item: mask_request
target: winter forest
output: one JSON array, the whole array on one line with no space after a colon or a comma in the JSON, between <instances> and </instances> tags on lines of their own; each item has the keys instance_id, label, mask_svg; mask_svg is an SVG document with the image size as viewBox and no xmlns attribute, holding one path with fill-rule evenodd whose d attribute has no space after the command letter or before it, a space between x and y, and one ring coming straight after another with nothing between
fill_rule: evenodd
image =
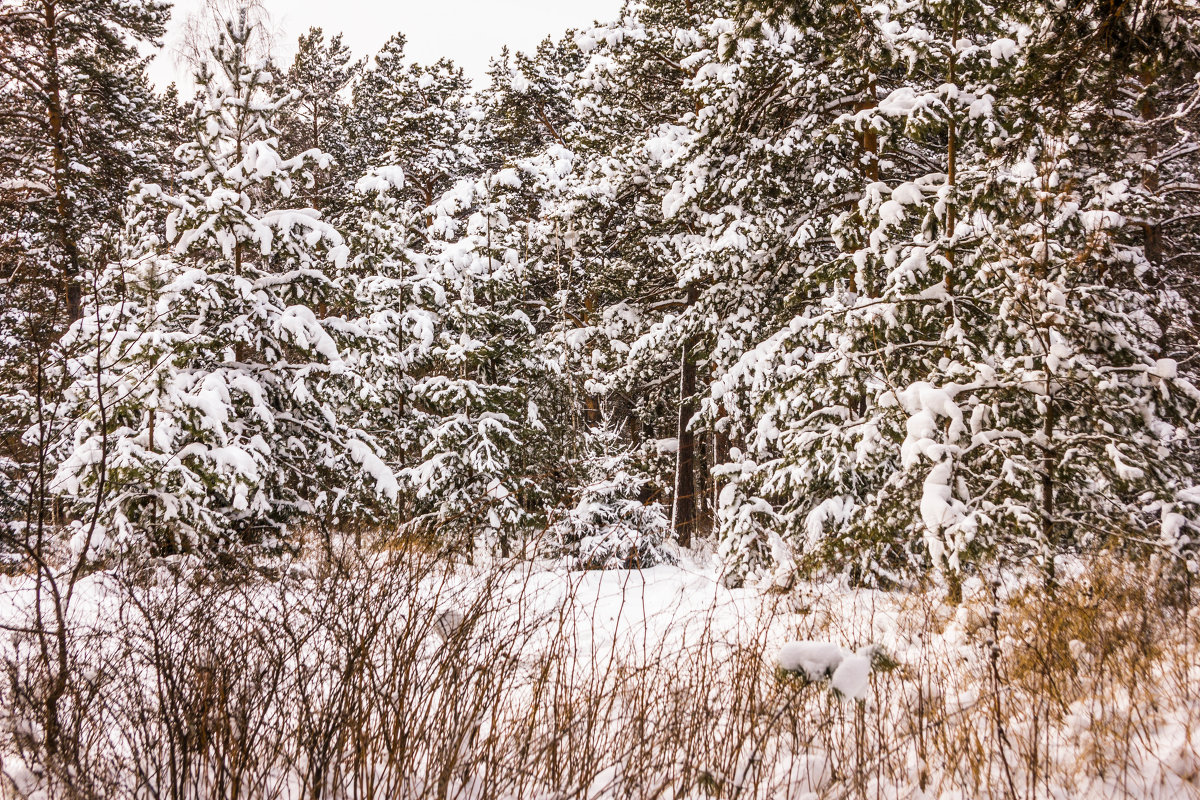
<instances>
[{"instance_id":1,"label":"winter forest","mask_svg":"<svg viewBox=\"0 0 1200 800\"><path fill-rule=\"evenodd\" d=\"M159 91L146 76L173 9L162 0L5 0L0 7L0 798L459 798L1200 798L1200 93L1200 1L1186 0L627 0L618 17L547 39L532 52L500 51L477 86L449 59L416 64L398 32L375 54L352 53L336 30L301 31L292 60L275 58L264 6L213 1L191 24L183 57L192 79Z\"/></svg>"}]
</instances>

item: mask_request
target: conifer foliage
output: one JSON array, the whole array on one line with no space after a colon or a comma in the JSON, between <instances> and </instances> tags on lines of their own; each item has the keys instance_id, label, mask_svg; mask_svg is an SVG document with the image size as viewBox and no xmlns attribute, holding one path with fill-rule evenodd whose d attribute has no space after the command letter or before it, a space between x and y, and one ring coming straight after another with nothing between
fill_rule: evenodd
<instances>
[{"instance_id":1,"label":"conifer foliage","mask_svg":"<svg viewBox=\"0 0 1200 800\"><path fill-rule=\"evenodd\" d=\"M227 25L202 72L185 142L167 164L172 135L120 128L137 109L174 109L175 100L151 98L132 50L107 49L121 100L78 118L68 167L23 123L38 94L23 71L4 87L4 153L41 151L43 177L24 171L4 183L2 258L43 260L54 278L39 295L50 305L68 277L83 317L27 346L71 356L50 378L70 387L37 401L67 432L45 457L82 548L225 554L246 545L292 545L299 527L375 523L402 536L418 532L457 552L564 556L577 567L647 566L707 538L736 582L827 572L874 585L938 574L953 588L972 572L1031 558L1053 579L1059 556L1107 546L1197 568L1197 276L1200 272L1200 9L1193 0L1149 0L1140 4L883 0L873 3L630 0L615 20L544 41L533 53L500 52L480 88L449 60L414 63L399 32L368 62L357 62L338 36L310 29L288 71L250 56L252 14ZM141 5L125 36L146 40L160 32L162 8ZM4 319L29 321L13 299ZM100 206L128 186L130 202ZM5 426L16 442L30 419Z\"/></svg>"},{"instance_id":2,"label":"conifer foliage","mask_svg":"<svg viewBox=\"0 0 1200 800\"><path fill-rule=\"evenodd\" d=\"M253 22L244 13L224 30L207 69L196 76L200 89L191 121L196 140L183 147L179 192L172 193L153 183L140 186L133 201L124 257L104 270L93 309L68 335L97 345L72 367L78 378L67 397L81 418L57 479L63 491L86 507L98 501L106 535L98 540L122 548L150 545L159 552L227 549L246 542L278 542L288 522L327 510L344 513L366 492L396 496L396 478L377 456L369 437L346 424L345 404L352 403L358 380L354 353L360 331L338 318L326 318L318 311L339 289L330 275L348 258L342 236L311 209L289 207L287 201L329 157L314 149L283 159L272 119L291 98L274 91L269 66L249 61L246 46ZM328 490L337 474L337 494Z\"/></svg>"}]
</instances>

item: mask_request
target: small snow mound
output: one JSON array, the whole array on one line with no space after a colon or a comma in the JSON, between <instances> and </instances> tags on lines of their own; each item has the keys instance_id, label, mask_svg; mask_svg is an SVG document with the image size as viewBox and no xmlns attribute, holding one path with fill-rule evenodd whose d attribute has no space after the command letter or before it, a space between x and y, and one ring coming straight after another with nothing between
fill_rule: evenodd
<instances>
[{"instance_id":1,"label":"small snow mound","mask_svg":"<svg viewBox=\"0 0 1200 800\"><path fill-rule=\"evenodd\" d=\"M993 65L1001 61L1007 61L1013 58L1017 53L1019 48L1017 42L1010 38L1005 37L997 40L989 46L990 54Z\"/></svg>"},{"instance_id":2,"label":"small snow mound","mask_svg":"<svg viewBox=\"0 0 1200 800\"><path fill-rule=\"evenodd\" d=\"M1158 377L1167 380L1172 380L1177 378L1178 372L1178 367L1177 362L1173 359L1167 358L1157 359L1155 366L1151 372Z\"/></svg>"},{"instance_id":3,"label":"small snow mound","mask_svg":"<svg viewBox=\"0 0 1200 800\"><path fill-rule=\"evenodd\" d=\"M872 660L870 656L862 653L857 653L843 659L832 675L831 687L846 699L865 700L869 685L869 677L871 672Z\"/></svg>"},{"instance_id":4,"label":"small snow mound","mask_svg":"<svg viewBox=\"0 0 1200 800\"><path fill-rule=\"evenodd\" d=\"M922 203L924 199L924 192L917 183L905 182L893 189L891 193L891 199L897 203L904 205L916 205Z\"/></svg>"},{"instance_id":5,"label":"small snow mound","mask_svg":"<svg viewBox=\"0 0 1200 800\"><path fill-rule=\"evenodd\" d=\"M843 651L836 645L828 642L812 641L794 641L784 644L780 649L777 660L780 667L785 671L803 673L811 682L826 679L838 669L844 658Z\"/></svg>"}]
</instances>

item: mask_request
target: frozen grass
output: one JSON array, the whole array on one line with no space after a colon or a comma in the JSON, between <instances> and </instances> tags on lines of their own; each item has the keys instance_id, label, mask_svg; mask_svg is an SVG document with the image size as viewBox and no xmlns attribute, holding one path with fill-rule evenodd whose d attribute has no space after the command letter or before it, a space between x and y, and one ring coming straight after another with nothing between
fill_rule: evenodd
<instances>
[{"instance_id":1,"label":"frozen grass","mask_svg":"<svg viewBox=\"0 0 1200 800\"><path fill-rule=\"evenodd\" d=\"M181 563L132 574L112 570L85 578L66 628L67 688L57 708L58 744L47 753L46 696L57 662L30 624L32 580L12 579L0 604L5 623L20 628L3 648L0 796L155 798L883 798L1200 797L1198 615L1193 591L1148 566L1099 559L1049 593L1038 584L968 582L962 605L946 606L939 591L887 593L808 584L787 595L724 589L714 574L695 565L626 572L569 573L521 562L468 568L414 547L361 550L348 547L335 558L308 558L273 576L218 581ZM878 645L865 701L857 702L777 666L779 647L792 640L829 641L849 650Z\"/></svg>"}]
</instances>

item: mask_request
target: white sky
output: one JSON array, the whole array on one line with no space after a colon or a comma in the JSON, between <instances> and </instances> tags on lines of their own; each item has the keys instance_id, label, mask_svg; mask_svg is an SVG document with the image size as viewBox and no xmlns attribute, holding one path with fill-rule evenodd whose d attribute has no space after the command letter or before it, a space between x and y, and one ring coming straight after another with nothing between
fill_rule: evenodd
<instances>
[{"instance_id":1,"label":"white sky","mask_svg":"<svg viewBox=\"0 0 1200 800\"><path fill-rule=\"evenodd\" d=\"M264 0L280 35L276 51L278 60L289 64L298 36L312 26L322 27L328 36L342 31L345 42L357 57L372 56L394 32L403 32L407 37L406 53L417 62L427 63L445 55L455 61L478 88L485 81L488 62L506 43L514 51L531 51L547 35L557 36L569 28L583 28L598 19L604 21L615 18L621 5L621 0L391 0ZM176 0L166 39L166 51L157 57L150 70L151 77L160 88L173 80L186 83L170 52L184 20L200 5L199 0Z\"/></svg>"}]
</instances>

